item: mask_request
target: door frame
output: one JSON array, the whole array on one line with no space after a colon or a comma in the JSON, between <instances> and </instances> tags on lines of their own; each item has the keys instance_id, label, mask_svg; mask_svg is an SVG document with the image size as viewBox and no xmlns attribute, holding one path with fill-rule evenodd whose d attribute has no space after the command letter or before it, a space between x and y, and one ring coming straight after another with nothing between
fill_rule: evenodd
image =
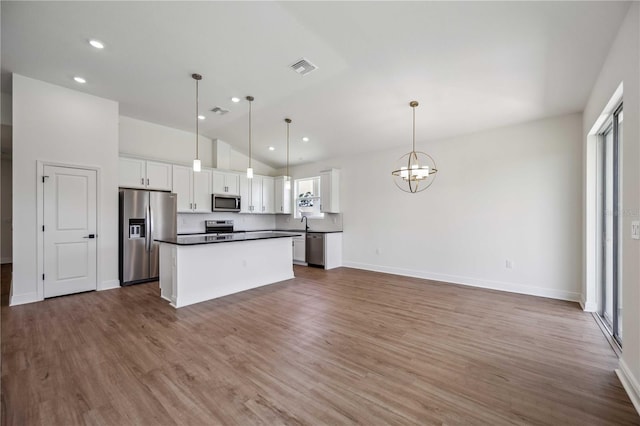
<instances>
[{"instance_id":1,"label":"door frame","mask_svg":"<svg viewBox=\"0 0 640 426\"><path fill-rule=\"evenodd\" d=\"M582 296L580 303L584 311L595 313L598 309L598 282L600 278L598 264L599 249L596 234L599 227L598 216L598 201L597 192L598 166L597 161L598 141L602 138L599 134L608 119L623 100L624 87L621 81L586 135L584 155L583 186L584 205L583 220L583 273ZM622 252L618 252L620 256L620 268L622 268Z\"/></svg>"},{"instance_id":2,"label":"door frame","mask_svg":"<svg viewBox=\"0 0 640 426\"><path fill-rule=\"evenodd\" d=\"M101 182L101 167L93 165L66 163L44 160L37 160L36 173L36 181L37 189L36 193L37 229L36 257L37 267L37 300L41 301L44 300L44 281L42 277L44 273L44 233L42 230L44 223L44 190L43 179L45 166L62 167L76 169L96 171L96 229L98 237L96 243L96 290L100 290L100 280L102 267L100 262L102 249L101 236Z\"/></svg>"}]
</instances>

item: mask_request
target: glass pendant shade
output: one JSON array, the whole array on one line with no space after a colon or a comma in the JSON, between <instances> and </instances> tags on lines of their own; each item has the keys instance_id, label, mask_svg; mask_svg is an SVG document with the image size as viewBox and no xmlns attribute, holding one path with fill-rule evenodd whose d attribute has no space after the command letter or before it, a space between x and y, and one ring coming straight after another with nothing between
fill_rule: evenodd
<instances>
[{"instance_id":1,"label":"glass pendant shade","mask_svg":"<svg viewBox=\"0 0 640 426\"><path fill-rule=\"evenodd\" d=\"M194 159L193 162L193 171L196 172L200 172L201 170L201 161L198 159Z\"/></svg>"},{"instance_id":2,"label":"glass pendant shade","mask_svg":"<svg viewBox=\"0 0 640 426\"><path fill-rule=\"evenodd\" d=\"M254 176L253 168L249 167L248 169L247 167L247 177L248 179L252 179Z\"/></svg>"},{"instance_id":3,"label":"glass pendant shade","mask_svg":"<svg viewBox=\"0 0 640 426\"><path fill-rule=\"evenodd\" d=\"M421 192L429 187L435 179L435 175L438 170L432 157L426 153L415 150L415 109L418 105L418 101L411 101L409 105L413 110L413 140L412 151L404 155L397 161L396 166L392 172L393 180L397 187L403 191L411 193Z\"/></svg>"},{"instance_id":4,"label":"glass pendant shade","mask_svg":"<svg viewBox=\"0 0 640 426\"><path fill-rule=\"evenodd\" d=\"M291 188L291 178L289 176L285 176L284 185L285 190L290 190Z\"/></svg>"}]
</instances>

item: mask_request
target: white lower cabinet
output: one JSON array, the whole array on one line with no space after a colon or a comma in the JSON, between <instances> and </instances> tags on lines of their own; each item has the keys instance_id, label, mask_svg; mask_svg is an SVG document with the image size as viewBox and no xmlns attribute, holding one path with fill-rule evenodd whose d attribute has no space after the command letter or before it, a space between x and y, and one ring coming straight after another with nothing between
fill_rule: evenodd
<instances>
[{"instance_id":1,"label":"white lower cabinet","mask_svg":"<svg viewBox=\"0 0 640 426\"><path fill-rule=\"evenodd\" d=\"M199 172L194 172L191 167L174 165L173 166L172 192L177 193L177 212L190 213L202 213L211 212L211 185L212 179L211 174L211 170L204 169Z\"/></svg>"},{"instance_id":2,"label":"white lower cabinet","mask_svg":"<svg viewBox=\"0 0 640 426\"><path fill-rule=\"evenodd\" d=\"M305 248L305 237L304 235L300 237L292 237L293 243L293 259L294 263L306 263L305 256L306 255Z\"/></svg>"}]
</instances>

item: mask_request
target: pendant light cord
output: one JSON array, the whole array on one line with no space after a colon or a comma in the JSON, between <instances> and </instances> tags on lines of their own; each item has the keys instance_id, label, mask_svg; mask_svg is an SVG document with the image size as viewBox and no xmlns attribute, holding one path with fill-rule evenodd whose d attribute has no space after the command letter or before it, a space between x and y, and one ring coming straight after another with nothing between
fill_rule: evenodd
<instances>
[{"instance_id":1,"label":"pendant light cord","mask_svg":"<svg viewBox=\"0 0 640 426\"><path fill-rule=\"evenodd\" d=\"M413 122L413 152L415 152L415 106L412 106Z\"/></svg>"},{"instance_id":2,"label":"pendant light cord","mask_svg":"<svg viewBox=\"0 0 640 426\"><path fill-rule=\"evenodd\" d=\"M252 158L252 100L249 100L249 168L251 168Z\"/></svg>"},{"instance_id":3,"label":"pendant light cord","mask_svg":"<svg viewBox=\"0 0 640 426\"><path fill-rule=\"evenodd\" d=\"M286 119L287 127L287 138L286 157L286 174L288 180L289 178L289 128L291 121L290 119Z\"/></svg>"},{"instance_id":4,"label":"pendant light cord","mask_svg":"<svg viewBox=\"0 0 640 426\"><path fill-rule=\"evenodd\" d=\"M198 89L199 81L200 80L196 79L196 159L199 159L199 91Z\"/></svg>"}]
</instances>

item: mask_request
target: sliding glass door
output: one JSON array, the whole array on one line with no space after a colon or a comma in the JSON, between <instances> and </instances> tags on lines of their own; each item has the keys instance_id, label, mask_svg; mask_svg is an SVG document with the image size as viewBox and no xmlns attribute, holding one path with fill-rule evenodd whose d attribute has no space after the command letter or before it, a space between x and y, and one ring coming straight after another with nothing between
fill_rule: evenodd
<instances>
[{"instance_id":1,"label":"sliding glass door","mask_svg":"<svg viewBox=\"0 0 640 426\"><path fill-rule=\"evenodd\" d=\"M622 327L621 323L622 305L622 294L619 275L620 267L619 245L620 247L619 156L622 139L622 123L623 119L622 104L615 111L601 135L601 140L599 146L599 210L600 224L599 235L601 251L600 258L600 296L599 313L605 325L616 341L622 345Z\"/></svg>"}]
</instances>

